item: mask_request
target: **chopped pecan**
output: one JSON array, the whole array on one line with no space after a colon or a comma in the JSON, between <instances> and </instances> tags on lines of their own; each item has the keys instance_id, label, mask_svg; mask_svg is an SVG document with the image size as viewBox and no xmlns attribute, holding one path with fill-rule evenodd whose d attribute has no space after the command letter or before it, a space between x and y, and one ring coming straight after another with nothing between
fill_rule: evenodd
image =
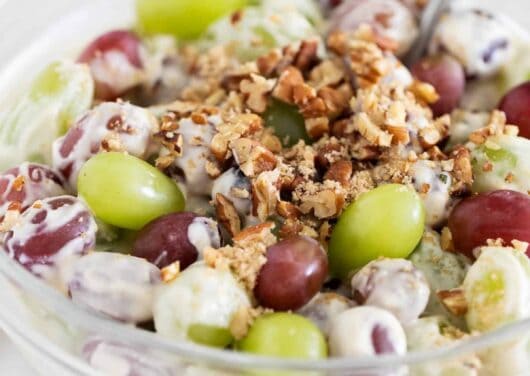
<instances>
[{"instance_id":1,"label":"chopped pecan","mask_svg":"<svg viewBox=\"0 0 530 376\"><path fill-rule=\"evenodd\" d=\"M215 202L216 216L221 225L223 226L232 237L239 233L241 229L241 224L239 216L233 204L230 200L220 193L216 193Z\"/></svg>"},{"instance_id":2,"label":"chopped pecan","mask_svg":"<svg viewBox=\"0 0 530 376\"><path fill-rule=\"evenodd\" d=\"M383 130L373 123L366 113L362 112L355 115L353 124L356 130L365 138L372 144L378 146L383 146L387 147L391 145L393 135Z\"/></svg>"},{"instance_id":3,"label":"chopped pecan","mask_svg":"<svg viewBox=\"0 0 530 376\"><path fill-rule=\"evenodd\" d=\"M410 90L419 102L424 103L431 104L436 102L440 98L434 87L430 84L416 80L414 82L409 86L408 90Z\"/></svg>"},{"instance_id":4,"label":"chopped pecan","mask_svg":"<svg viewBox=\"0 0 530 376\"><path fill-rule=\"evenodd\" d=\"M468 307L464 294L463 289L456 289L437 291L437 295L443 305L453 314L457 316L461 316L467 313Z\"/></svg>"},{"instance_id":5,"label":"chopped pecan","mask_svg":"<svg viewBox=\"0 0 530 376\"><path fill-rule=\"evenodd\" d=\"M318 58L317 53L319 44L318 40L312 39L314 40L303 40L301 43L298 51L294 58L293 65L302 71L308 70L318 62Z\"/></svg>"},{"instance_id":6,"label":"chopped pecan","mask_svg":"<svg viewBox=\"0 0 530 376\"><path fill-rule=\"evenodd\" d=\"M241 138L231 142L230 144L235 158L241 170L246 176L251 177L257 176L259 174L264 171L269 171L274 169L278 163L273 153L258 142L248 138Z\"/></svg>"},{"instance_id":7,"label":"chopped pecan","mask_svg":"<svg viewBox=\"0 0 530 376\"><path fill-rule=\"evenodd\" d=\"M341 160L332 164L324 176L324 179L333 180L339 182L343 186L347 186L351 178L353 170L352 162L348 160Z\"/></svg>"},{"instance_id":8,"label":"chopped pecan","mask_svg":"<svg viewBox=\"0 0 530 376\"><path fill-rule=\"evenodd\" d=\"M245 79L241 81L240 86L240 91L245 95L246 99L246 104L253 112L261 113L265 111L267 107L267 95L272 89L274 85L274 80L268 80L261 76L255 74L251 74L249 79Z\"/></svg>"},{"instance_id":9,"label":"chopped pecan","mask_svg":"<svg viewBox=\"0 0 530 376\"><path fill-rule=\"evenodd\" d=\"M340 213L344 205L345 201L344 195L332 189L323 189L314 193L306 194L302 197L299 207L302 213L307 214L313 211L316 218L328 218L333 217Z\"/></svg>"},{"instance_id":10,"label":"chopped pecan","mask_svg":"<svg viewBox=\"0 0 530 376\"><path fill-rule=\"evenodd\" d=\"M277 49L273 49L267 54L262 56L257 59L257 66L260 73L261 74L267 77L271 76L275 70L282 58L281 52Z\"/></svg>"},{"instance_id":11,"label":"chopped pecan","mask_svg":"<svg viewBox=\"0 0 530 376\"><path fill-rule=\"evenodd\" d=\"M277 186L277 182L279 177L279 171L277 170L262 172L252 183L252 192L253 214L263 221L273 214L276 207L276 204L279 199L279 190Z\"/></svg>"},{"instance_id":12,"label":"chopped pecan","mask_svg":"<svg viewBox=\"0 0 530 376\"><path fill-rule=\"evenodd\" d=\"M317 66L310 72L309 79L309 84L317 89L323 88L324 87L337 85L340 82L345 78L345 75L342 66L340 66L331 60L325 60Z\"/></svg>"},{"instance_id":13,"label":"chopped pecan","mask_svg":"<svg viewBox=\"0 0 530 376\"><path fill-rule=\"evenodd\" d=\"M329 119L326 117L317 117L315 118L310 118L305 120L305 124L308 135L313 139L317 139L328 133L329 133Z\"/></svg>"},{"instance_id":14,"label":"chopped pecan","mask_svg":"<svg viewBox=\"0 0 530 376\"><path fill-rule=\"evenodd\" d=\"M461 146L452 151L451 157L454 159L454 167L452 172L454 179L453 185L451 188L451 192L458 192L462 190L466 190L470 187L473 182L473 177L470 153L468 149L462 146Z\"/></svg>"},{"instance_id":15,"label":"chopped pecan","mask_svg":"<svg viewBox=\"0 0 530 376\"><path fill-rule=\"evenodd\" d=\"M300 216L300 210L293 204L287 201L278 201L277 205L276 206L276 210L279 215L284 218L296 218Z\"/></svg>"},{"instance_id":16,"label":"chopped pecan","mask_svg":"<svg viewBox=\"0 0 530 376\"><path fill-rule=\"evenodd\" d=\"M294 88L301 85L304 85L304 79L300 71L296 68L291 66L284 70L279 77L276 85L272 92L273 97L274 97L288 103L293 103Z\"/></svg>"},{"instance_id":17,"label":"chopped pecan","mask_svg":"<svg viewBox=\"0 0 530 376\"><path fill-rule=\"evenodd\" d=\"M280 228L279 233L280 238L287 238L298 234L301 233L304 227L302 223L299 220L291 218L287 218Z\"/></svg>"},{"instance_id":18,"label":"chopped pecan","mask_svg":"<svg viewBox=\"0 0 530 376\"><path fill-rule=\"evenodd\" d=\"M326 107L326 115L329 117L334 118L339 115L347 109L349 104L349 97L346 92L346 94L336 89L333 89L329 87L323 87L317 91L317 96L322 99Z\"/></svg>"},{"instance_id":19,"label":"chopped pecan","mask_svg":"<svg viewBox=\"0 0 530 376\"><path fill-rule=\"evenodd\" d=\"M257 225L245 228L240 232L233 238L234 243L243 246L246 244L258 243L262 243L268 246L273 244L277 241L275 237L271 232L275 225L273 222L264 222Z\"/></svg>"}]
</instances>

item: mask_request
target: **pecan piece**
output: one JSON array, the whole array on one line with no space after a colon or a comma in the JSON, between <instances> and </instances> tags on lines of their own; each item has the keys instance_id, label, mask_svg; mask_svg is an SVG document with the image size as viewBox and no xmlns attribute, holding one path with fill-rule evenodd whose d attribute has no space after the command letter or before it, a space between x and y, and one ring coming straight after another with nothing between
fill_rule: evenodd
<instances>
[{"instance_id":1,"label":"pecan piece","mask_svg":"<svg viewBox=\"0 0 530 376\"><path fill-rule=\"evenodd\" d=\"M241 170L246 176L251 177L256 176L262 172L273 170L277 164L277 160L273 153L258 142L247 138L241 138L231 142L231 147L235 158Z\"/></svg>"},{"instance_id":2,"label":"pecan piece","mask_svg":"<svg viewBox=\"0 0 530 376\"><path fill-rule=\"evenodd\" d=\"M220 193L217 193L215 199L215 204L216 216L221 225L226 229L229 234L233 237L240 232L241 228L241 224L240 219L234 206L232 202L226 197Z\"/></svg>"},{"instance_id":3,"label":"pecan piece","mask_svg":"<svg viewBox=\"0 0 530 376\"><path fill-rule=\"evenodd\" d=\"M441 290L436 293L442 304L453 314L457 316L462 316L467 312L468 308L467 302L466 302L463 290L456 288L458 289L445 290Z\"/></svg>"},{"instance_id":4,"label":"pecan piece","mask_svg":"<svg viewBox=\"0 0 530 376\"><path fill-rule=\"evenodd\" d=\"M347 186L352 176L353 168L352 162L348 160L339 160L331 165L327 172L325 173L324 178L326 180L333 180L339 182L343 186Z\"/></svg>"}]
</instances>

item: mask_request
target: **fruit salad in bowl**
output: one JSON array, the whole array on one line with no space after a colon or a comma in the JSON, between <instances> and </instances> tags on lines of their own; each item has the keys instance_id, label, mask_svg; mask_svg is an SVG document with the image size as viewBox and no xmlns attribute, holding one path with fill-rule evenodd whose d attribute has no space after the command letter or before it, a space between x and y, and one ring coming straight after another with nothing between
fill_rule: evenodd
<instances>
[{"instance_id":1,"label":"fruit salad in bowl","mask_svg":"<svg viewBox=\"0 0 530 376\"><path fill-rule=\"evenodd\" d=\"M97 37L41 69L27 89L0 108L0 266L5 299L24 312L23 326L14 324L15 308L0 318L11 333L30 329L71 358L74 374L144 375L307 374L354 375L527 375L529 362L530 304L530 196L530 39L525 30L503 15L456 2L445 5L433 22L429 43L418 60L408 58L426 32L421 22L435 0L247 1L138 0L129 4L136 17L128 26L103 30Z\"/></svg>"}]
</instances>

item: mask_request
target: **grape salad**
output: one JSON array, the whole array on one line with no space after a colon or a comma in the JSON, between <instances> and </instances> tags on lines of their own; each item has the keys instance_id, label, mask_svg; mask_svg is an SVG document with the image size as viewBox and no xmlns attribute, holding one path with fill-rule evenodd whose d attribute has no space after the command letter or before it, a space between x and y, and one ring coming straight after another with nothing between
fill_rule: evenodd
<instances>
[{"instance_id":1,"label":"grape salad","mask_svg":"<svg viewBox=\"0 0 530 376\"><path fill-rule=\"evenodd\" d=\"M420 34L420 20L428 0L277 0L247 1L136 0L137 22L128 29L109 30L72 55L42 68L27 91L8 108L0 108L0 145L21 151L0 164L0 247L27 270L87 311L144 330L150 330L167 339L262 356L297 359L356 358L397 355L454 345L530 316L530 167L530 39L505 17L481 9L452 5L441 14L424 55L409 67L403 62ZM529 342L523 338L508 349L496 348L432 367L406 366L377 375L525 375ZM124 375L177 375L182 371L168 360L127 344L94 335L84 341L79 354L92 366L111 375L121 365Z\"/></svg>"}]
</instances>

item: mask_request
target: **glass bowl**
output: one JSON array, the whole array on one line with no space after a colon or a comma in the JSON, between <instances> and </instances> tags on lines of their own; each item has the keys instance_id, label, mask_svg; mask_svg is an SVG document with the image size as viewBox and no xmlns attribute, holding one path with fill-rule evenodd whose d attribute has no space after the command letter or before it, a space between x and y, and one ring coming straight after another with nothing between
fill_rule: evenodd
<instances>
[{"instance_id":1,"label":"glass bowl","mask_svg":"<svg viewBox=\"0 0 530 376\"><path fill-rule=\"evenodd\" d=\"M410 353L405 356L381 356L377 358L333 359L322 361L310 361L284 360L253 356L203 347L192 343L169 340L155 334L113 321L81 308L34 276L8 257L6 253L0 251L0 326L20 349L37 372L48 375L97 375L102 373L89 365L82 355L87 348L86 342L99 343L104 340L108 348L124 356L129 361L114 362L112 374L123 375L322 375L336 376L397 375L401 374L450 376L457 375L505 375L522 376L530 374L530 319L517 322L451 346L429 351ZM16 97L38 70L54 59L76 54L81 46L103 31L132 24L134 17L133 0L48 0L44 2L34 0L0 1L0 53L0 109ZM484 365L480 373L469 368L469 372L450 367L454 364L459 364L476 355L484 358ZM103 353L94 363L108 361Z\"/></svg>"}]
</instances>

